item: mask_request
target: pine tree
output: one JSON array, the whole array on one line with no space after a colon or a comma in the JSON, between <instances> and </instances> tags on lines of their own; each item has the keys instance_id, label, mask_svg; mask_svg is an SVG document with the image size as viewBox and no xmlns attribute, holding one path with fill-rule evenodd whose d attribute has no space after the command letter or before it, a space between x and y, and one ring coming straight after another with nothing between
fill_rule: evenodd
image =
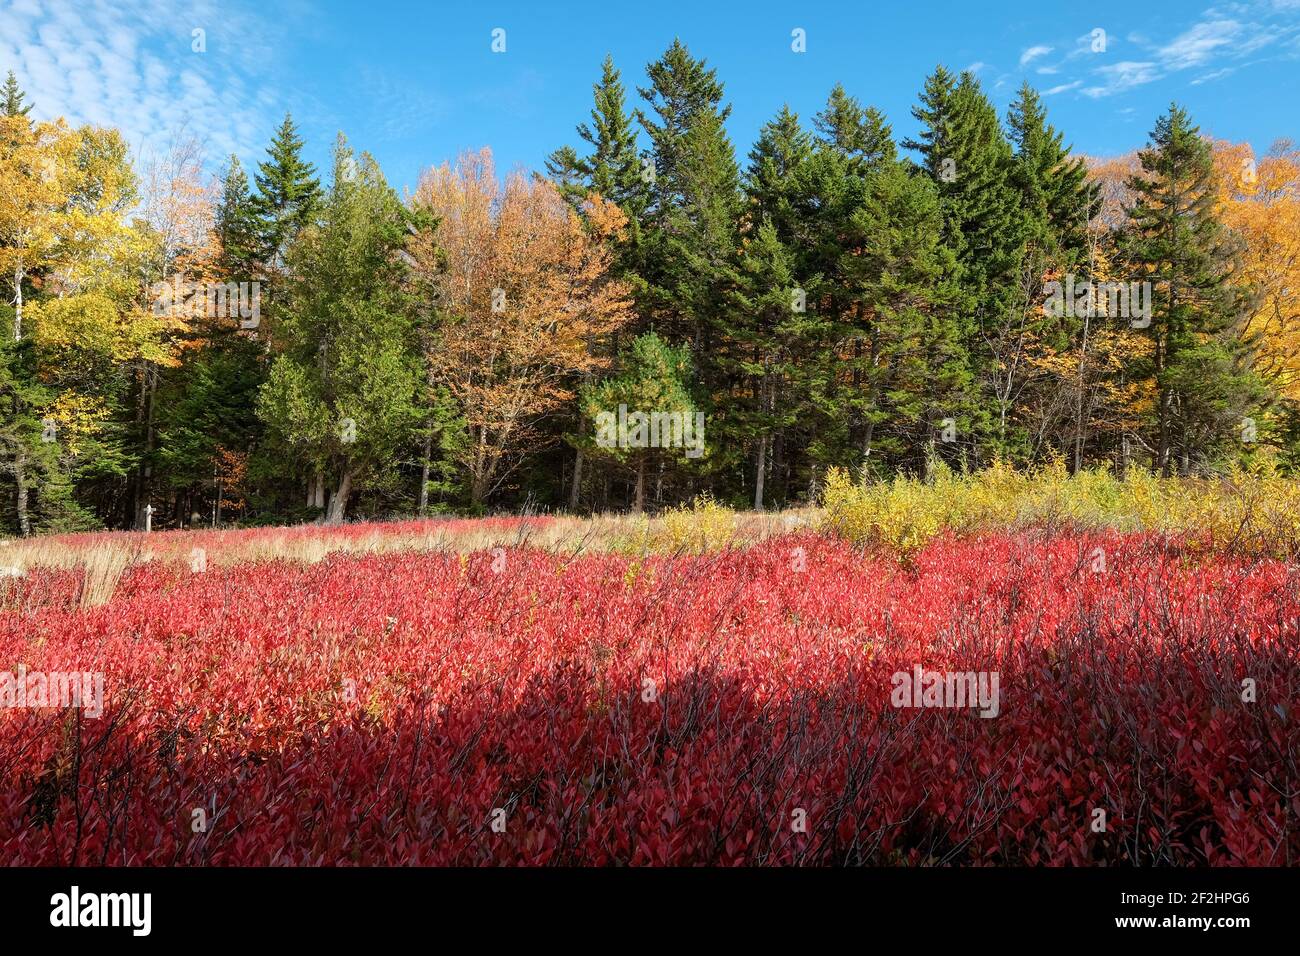
<instances>
[{"instance_id":1,"label":"pine tree","mask_svg":"<svg viewBox=\"0 0 1300 956\"><path fill-rule=\"evenodd\" d=\"M584 186L619 206L630 220L636 220L643 211L645 203L645 185L642 180L632 114L627 111L625 90L612 58L607 55L602 65L601 81L593 86L594 103L590 124L584 123L577 127L578 136L591 147L590 155L578 159L575 168L584 181Z\"/></svg>"},{"instance_id":2,"label":"pine tree","mask_svg":"<svg viewBox=\"0 0 1300 956\"><path fill-rule=\"evenodd\" d=\"M673 457L705 453L704 436L694 430L696 409L691 393L693 373L689 350L685 347L672 347L653 332L638 336L622 354L618 372L595 385L585 386L581 391L580 401L586 416L597 424L596 441L583 442L588 452L600 457L630 463L635 475L633 509L638 512L643 511L646 495L646 473L652 463ZM682 415L682 449L672 448L661 432L658 448L639 442L636 435L621 436L610 426L619 414L620 405L630 414ZM689 418L692 442L695 447L686 447L686 423Z\"/></svg>"},{"instance_id":3,"label":"pine tree","mask_svg":"<svg viewBox=\"0 0 1300 956\"><path fill-rule=\"evenodd\" d=\"M286 114L285 119L277 130L267 151L269 159L260 163L255 178L258 192L254 200L254 206L261 221L263 247L262 260L271 263L282 257L290 240L305 226L312 222L322 201L321 186L314 167L301 158L303 144L290 115Z\"/></svg>"},{"instance_id":4,"label":"pine tree","mask_svg":"<svg viewBox=\"0 0 1300 956\"><path fill-rule=\"evenodd\" d=\"M15 73L9 70L4 85L0 89L0 115L11 118L19 116L28 117L32 108L32 104L24 102L25 94L19 87Z\"/></svg>"},{"instance_id":5,"label":"pine tree","mask_svg":"<svg viewBox=\"0 0 1300 956\"><path fill-rule=\"evenodd\" d=\"M1086 167L1082 157L1072 156L1069 148L1062 145L1063 135L1047 123L1046 112L1038 94L1026 81L1009 109L1007 122L1015 152L1011 181L1019 193L1026 216L1027 239L1043 251L1052 264L1066 266L1077 263L1085 251L1087 226L1100 209L1100 188L1088 181Z\"/></svg>"},{"instance_id":6,"label":"pine tree","mask_svg":"<svg viewBox=\"0 0 1300 956\"><path fill-rule=\"evenodd\" d=\"M814 124L821 144L858 163L874 166L896 159L896 148L892 136L892 131L882 114L874 106L863 109L856 99L848 95L841 84L836 84L828 98L826 108L815 117Z\"/></svg>"},{"instance_id":7,"label":"pine tree","mask_svg":"<svg viewBox=\"0 0 1300 956\"><path fill-rule=\"evenodd\" d=\"M1156 391L1153 430L1154 468L1167 477L1176 467L1187 473L1194 457L1202 464L1212 460L1227 443L1245 411L1263 398L1261 389L1245 367L1246 353L1240 333L1247 303L1245 292L1231 283L1235 242L1216 217L1217 186L1211 149L1183 109L1174 103L1152 130L1148 147L1140 152L1141 173L1129 179L1135 197L1122 238L1122 251L1135 279L1151 283L1150 315L1128 318L1151 342L1151 356L1146 364Z\"/></svg>"},{"instance_id":8,"label":"pine tree","mask_svg":"<svg viewBox=\"0 0 1300 956\"><path fill-rule=\"evenodd\" d=\"M1013 155L994 108L969 72L957 79L940 65L928 79L913 116L923 124L919 138L903 144L920 152L924 169L938 189L945 222L945 242L954 253L960 296L955 313L963 344L968 353L974 388L956 416L960 439L955 447L971 452L973 465L979 462L981 446L990 444L1001 453L1018 444L1009 412L1018 384L1005 378L1007 356L996 354L1001 347L1018 348L1023 340L1018 330L1026 312L1022 270L1026 218L1011 180Z\"/></svg>"},{"instance_id":9,"label":"pine tree","mask_svg":"<svg viewBox=\"0 0 1300 956\"><path fill-rule=\"evenodd\" d=\"M321 472L337 482L326 517L332 524L342 520L353 491L389 479L398 453L422 417L416 400L421 383L414 318L415 304L407 292L406 265L398 253L404 249L409 221L405 207L387 184L373 159L365 154L356 160L341 136L335 152L334 181L320 208L321 224L289 249L290 290L277 334L286 346L273 365L259 402L259 413L304 470L304 479Z\"/></svg>"},{"instance_id":10,"label":"pine tree","mask_svg":"<svg viewBox=\"0 0 1300 956\"><path fill-rule=\"evenodd\" d=\"M222 195L215 212L215 229L221 245L220 267L225 275L242 281L253 278L257 268L261 242L256 206L250 192L248 179L237 157L232 155L222 183Z\"/></svg>"}]
</instances>

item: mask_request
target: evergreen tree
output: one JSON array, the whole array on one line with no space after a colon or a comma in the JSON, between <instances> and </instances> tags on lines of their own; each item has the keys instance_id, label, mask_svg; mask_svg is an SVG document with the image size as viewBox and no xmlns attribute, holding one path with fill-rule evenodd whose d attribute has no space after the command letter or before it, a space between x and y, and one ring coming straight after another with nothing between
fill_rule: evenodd
<instances>
[{"instance_id":1,"label":"evergreen tree","mask_svg":"<svg viewBox=\"0 0 1300 956\"><path fill-rule=\"evenodd\" d=\"M639 113L650 140L654 174L644 275L650 287L644 297L652 318L671 340L689 340L697 356L707 354L709 334L722 320L720 310L734 263L736 225L740 208L739 169L724 124L731 107L722 105L723 87L703 60L696 60L679 40L674 42L661 59L646 68L653 85L639 91L659 122Z\"/></svg>"},{"instance_id":2,"label":"evergreen tree","mask_svg":"<svg viewBox=\"0 0 1300 956\"><path fill-rule=\"evenodd\" d=\"M26 537L39 527L33 516L35 496L41 493L44 475L57 470L57 449L42 440L43 435L56 436L45 431L39 411L53 400L52 392L40 384L33 373L33 351L30 342L13 342L6 336L0 336L0 474L11 487L4 496L14 509L0 509L0 513L13 515L12 524L7 518L0 526L0 533L15 533Z\"/></svg>"},{"instance_id":3,"label":"evergreen tree","mask_svg":"<svg viewBox=\"0 0 1300 956\"><path fill-rule=\"evenodd\" d=\"M183 522L194 512L207 513L208 505L203 503L204 489L211 487L215 494L214 475L228 453L245 460L256 453L263 430L256 413L258 393L266 377L263 348L255 339L235 333L233 323L208 329L206 343L176 373L166 378L158 403L159 438L157 460L165 483L178 498L178 519Z\"/></svg>"},{"instance_id":4,"label":"evergreen tree","mask_svg":"<svg viewBox=\"0 0 1300 956\"><path fill-rule=\"evenodd\" d=\"M881 113L873 107L863 109L858 101L847 94L842 85L837 83L829 96L825 109L814 118L814 126L821 144L858 163L874 166L896 159L896 147L892 137L892 130Z\"/></svg>"},{"instance_id":5,"label":"evergreen tree","mask_svg":"<svg viewBox=\"0 0 1300 956\"><path fill-rule=\"evenodd\" d=\"M301 152L303 144L290 115L286 114L285 119L277 130L267 151L269 159L259 164L255 179L258 191L254 201L254 207L261 221L262 245L263 262L277 261L284 253L288 243L305 226L312 222L321 203L321 187L314 167L302 159Z\"/></svg>"},{"instance_id":6,"label":"evergreen tree","mask_svg":"<svg viewBox=\"0 0 1300 956\"><path fill-rule=\"evenodd\" d=\"M783 238L790 239L796 214L792 206L792 187L797 174L812 155L812 139L802 127L797 116L785 105L775 118L761 128L759 138L750 152L744 187L751 204L748 215L755 223L767 219L782 227Z\"/></svg>"},{"instance_id":7,"label":"evergreen tree","mask_svg":"<svg viewBox=\"0 0 1300 956\"><path fill-rule=\"evenodd\" d=\"M19 87L15 73L10 69L4 84L0 89L0 115L13 118L19 116L28 117L32 108L32 104L24 102L25 94Z\"/></svg>"},{"instance_id":8,"label":"evergreen tree","mask_svg":"<svg viewBox=\"0 0 1300 956\"><path fill-rule=\"evenodd\" d=\"M589 191L589 179L585 161L579 157L573 146L565 145L553 151L544 161L548 178L552 181L563 196L576 208L580 208Z\"/></svg>"},{"instance_id":9,"label":"evergreen tree","mask_svg":"<svg viewBox=\"0 0 1300 956\"><path fill-rule=\"evenodd\" d=\"M221 245L220 267L226 276L244 280L251 279L257 270L261 241L256 205L250 193L248 178L236 156L231 155L230 163L222 182L222 195L215 212L215 230Z\"/></svg>"},{"instance_id":10,"label":"evergreen tree","mask_svg":"<svg viewBox=\"0 0 1300 956\"><path fill-rule=\"evenodd\" d=\"M771 219L764 217L754 234L747 237L740 260L734 300L736 304L729 340L723 350L723 366L738 380L732 391L741 391L740 401L728 401L723 409L730 446L754 449L754 509L762 510L775 439L797 421L798 404L790 398L799 396L798 379L806 367L800 367L806 296L794 274L795 257L779 237Z\"/></svg>"},{"instance_id":11,"label":"evergreen tree","mask_svg":"<svg viewBox=\"0 0 1300 956\"><path fill-rule=\"evenodd\" d=\"M973 389L955 412L959 440L953 447L969 453L969 464L981 461L980 446L988 444L1001 453L1017 445L1008 411L1018 383L1006 381L1007 356L997 354L1000 348L1017 348L1024 340L1018 332L1026 314L1025 290L1021 271L1026 230L1024 213L1011 180L1013 155L994 109L970 72L957 79L940 65L926 81L920 103L912 113L923 125L918 139L903 143L921 154L923 168L938 189L945 222L945 241L955 256L958 297L955 311L961 342L968 354Z\"/></svg>"},{"instance_id":12,"label":"evergreen tree","mask_svg":"<svg viewBox=\"0 0 1300 956\"><path fill-rule=\"evenodd\" d=\"M691 201L688 144L689 135L703 123L716 128L714 135L726 136L722 129L730 112L730 106L722 106L723 86L704 60L694 58L677 38L659 60L647 66L647 75L651 82L649 88L639 88L639 93L659 121L651 120L643 110L637 113L651 141L650 157L653 161L655 212L661 219Z\"/></svg>"},{"instance_id":13,"label":"evergreen tree","mask_svg":"<svg viewBox=\"0 0 1300 956\"><path fill-rule=\"evenodd\" d=\"M335 154L333 186L322 204L320 228L304 232L289 250L290 288L279 334L287 347L274 363L259 402L259 413L305 468L308 484L318 472L336 481L326 520L341 522L353 491L390 480L398 454L422 416L416 400L421 378L414 320L415 305L407 294L407 267L398 253L404 250L410 216L371 158L364 154L356 161L341 136Z\"/></svg>"},{"instance_id":14,"label":"evergreen tree","mask_svg":"<svg viewBox=\"0 0 1300 956\"><path fill-rule=\"evenodd\" d=\"M1240 336L1247 303L1245 291L1231 283L1235 243L1215 215L1218 190L1210 147L1182 108L1174 103L1153 129L1148 147L1139 153L1141 172L1128 183L1136 198L1122 237L1122 249L1135 281L1151 282L1150 315L1128 319L1150 340L1151 352L1147 367L1156 391L1153 428L1154 468L1164 475L1209 462L1230 440L1244 413L1263 398L1263 392L1245 366L1246 345Z\"/></svg>"},{"instance_id":15,"label":"evergreen tree","mask_svg":"<svg viewBox=\"0 0 1300 956\"><path fill-rule=\"evenodd\" d=\"M721 411L729 450L746 449L753 457L753 507L761 509L770 495L769 473L775 472L778 498L785 495L784 473L791 430L807 406L808 382L817 371L820 313L809 310L804 263L807 257L801 184L805 166L813 156L812 140L788 105L763 127L750 155L744 183L747 201L742 250L736 272L735 288L726 329L715 352L715 361L726 374L729 399Z\"/></svg>"},{"instance_id":16,"label":"evergreen tree","mask_svg":"<svg viewBox=\"0 0 1300 956\"><path fill-rule=\"evenodd\" d=\"M861 303L856 337L863 343L846 364L852 372L852 385L842 401L853 422L861 422L861 432L855 436L855 446L865 464L878 472L899 466L917 469L924 464L921 451L943 434L943 419L956 417L956 409L969 388L969 371L959 328L951 321L950 306L955 299L953 254L943 241L943 219L938 191L928 179L910 175L902 162L884 164L867 180L864 201L850 216L841 273Z\"/></svg>"},{"instance_id":17,"label":"evergreen tree","mask_svg":"<svg viewBox=\"0 0 1300 956\"><path fill-rule=\"evenodd\" d=\"M1038 94L1026 81L1008 111L1008 125L1016 154L1011 176L1026 215L1027 239L1043 251L1053 265L1069 266L1078 262L1085 252L1087 226L1100 209L1099 188L1088 181L1086 167L1082 157L1072 156L1069 148L1062 145L1063 135L1047 123L1046 112Z\"/></svg>"},{"instance_id":18,"label":"evergreen tree","mask_svg":"<svg viewBox=\"0 0 1300 956\"><path fill-rule=\"evenodd\" d=\"M636 512L642 511L645 503L647 471L653 463L670 457L704 453L704 435L694 432L696 407L691 395L692 367L689 350L684 347L674 348L654 333L646 333L636 338L620 357L620 371L597 384L584 387L579 397L584 412L596 425L595 440L584 440L588 453L630 464L635 476L633 507ZM651 444L649 423L633 424L625 434L619 435L620 405L630 414L681 416L682 447L672 447L671 433L666 440L660 425L658 446ZM687 438L699 438L694 448L688 447Z\"/></svg>"},{"instance_id":19,"label":"evergreen tree","mask_svg":"<svg viewBox=\"0 0 1300 956\"><path fill-rule=\"evenodd\" d=\"M646 283L642 275L643 255L642 234L649 198L648 184L643 180L633 114L627 111L625 87L610 55L603 61L601 81L593 85L593 105L590 124L582 123L577 127L578 137L590 147L590 154L581 158L570 145L555 151L546 161L549 177L579 211L592 191L617 204L627 218L627 225L617 245L612 274L630 285L634 296L644 295ZM567 440L577 450L569 498L570 508L576 508L579 502L586 458L586 446L570 436ZM590 387L598 377L588 372L579 384ZM627 331L634 332L642 324L634 321ZM577 423L582 424L580 408ZM617 336L611 346L617 348Z\"/></svg>"},{"instance_id":20,"label":"evergreen tree","mask_svg":"<svg viewBox=\"0 0 1300 956\"><path fill-rule=\"evenodd\" d=\"M606 56L602 66L602 80L593 86L594 105L591 114L591 122L579 124L576 132L592 151L582 158L570 146L557 150L547 161L547 167L563 193L580 202L590 190L621 207L631 224L638 223L646 204L646 185L642 180L633 115L627 111L625 89L611 56Z\"/></svg>"}]
</instances>

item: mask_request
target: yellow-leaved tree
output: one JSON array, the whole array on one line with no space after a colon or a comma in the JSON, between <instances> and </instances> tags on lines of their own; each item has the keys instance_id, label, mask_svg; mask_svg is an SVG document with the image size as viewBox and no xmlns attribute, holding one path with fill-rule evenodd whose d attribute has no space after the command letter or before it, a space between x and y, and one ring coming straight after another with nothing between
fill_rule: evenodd
<instances>
[{"instance_id":1,"label":"yellow-leaved tree","mask_svg":"<svg viewBox=\"0 0 1300 956\"><path fill-rule=\"evenodd\" d=\"M1215 143L1215 161L1219 182L1219 216L1244 242L1238 281L1252 288L1255 296L1246 331L1256 348L1255 369L1282 397L1300 402L1300 153L1289 140L1275 143L1266 156L1258 159L1247 144Z\"/></svg>"}]
</instances>

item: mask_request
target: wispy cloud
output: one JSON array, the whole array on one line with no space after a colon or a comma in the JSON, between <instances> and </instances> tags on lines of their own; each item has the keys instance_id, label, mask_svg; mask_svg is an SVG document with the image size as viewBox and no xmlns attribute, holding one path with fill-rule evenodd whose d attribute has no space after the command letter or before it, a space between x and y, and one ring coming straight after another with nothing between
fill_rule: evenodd
<instances>
[{"instance_id":1,"label":"wispy cloud","mask_svg":"<svg viewBox=\"0 0 1300 956\"><path fill-rule=\"evenodd\" d=\"M1077 88L1082 85L1083 80L1076 80L1072 82L1055 86L1045 90L1043 95L1048 96L1056 95Z\"/></svg>"},{"instance_id":2,"label":"wispy cloud","mask_svg":"<svg viewBox=\"0 0 1300 956\"><path fill-rule=\"evenodd\" d=\"M1191 85L1200 85L1204 83L1211 82L1223 78L1237 71L1234 67L1226 67L1198 77L1191 81Z\"/></svg>"},{"instance_id":3,"label":"wispy cloud","mask_svg":"<svg viewBox=\"0 0 1300 956\"><path fill-rule=\"evenodd\" d=\"M1110 95L1154 81L1162 75L1156 62L1148 61L1122 61L1117 63L1097 68L1093 73L1101 78L1101 82L1083 89L1084 94L1095 98Z\"/></svg>"},{"instance_id":4,"label":"wispy cloud","mask_svg":"<svg viewBox=\"0 0 1300 956\"><path fill-rule=\"evenodd\" d=\"M271 55L265 45L268 27L216 0L78 0L77 4L36 0L0 0L0 71L14 69L41 119L64 115L73 125L86 123L120 128L133 149L142 155L159 154L180 129L202 141L210 164L217 166L230 153L246 153L264 136L276 97L262 80Z\"/></svg>"},{"instance_id":5,"label":"wispy cloud","mask_svg":"<svg viewBox=\"0 0 1300 956\"><path fill-rule=\"evenodd\" d=\"M1218 79L1261 59L1260 54L1271 47L1277 47L1276 55L1296 56L1296 44L1300 42L1300 0L1248 0L1205 10L1195 22L1166 38L1153 38L1146 33L1129 32L1119 39L1119 32L1105 32L1102 43L1097 43L1102 26L1077 37L1059 62L1038 64L1037 72L1051 74L1065 69L1081 79L1053 87L1058 92L1077 89L1081 94L1093 98L1109 97L1190 70L1202 71L1190 83L1196 85ZM1025 49L1021 65L1039 58L1046 43Z\"/></svg>"},{"instance_id":6,"label":"wispy cloud","mask_svg":"<svg viewBox=\"0 0 1300 956\"><path fill-rule=\"evenodd\" d=\"M1048 45L1034 45L1023 51L1018 62L1023 67L1035 60L1052 52L1054 48Z\"/></svg>"},{"instance_id":7,"label":"wispy cloud","mask_svg":"<svg viewBox=\"0 0 1300 956\"><path fill-rule=\"evenodd\" d=\"M1158 49L1157 54L1166 70L1179 70L1202 65L1226 47L1232 47L1239 41L1243 31L1242 23L1232 20L1212 20L1198 23L1167 44Z\"/></svg>"}]
</instances>

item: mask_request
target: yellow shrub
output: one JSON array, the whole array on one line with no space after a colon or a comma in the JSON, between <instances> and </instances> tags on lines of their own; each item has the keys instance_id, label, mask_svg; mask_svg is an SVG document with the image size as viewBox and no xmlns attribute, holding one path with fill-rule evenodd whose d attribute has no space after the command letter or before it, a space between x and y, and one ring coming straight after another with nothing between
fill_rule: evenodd
<instances>
[{"instance_id":1,"label":"yellow shrub","mask_svg":"<svg viewBox=\"0 0 1300 956\"><path fill-rule=\"evenodd\" d=\"M700 553L723 548L732 543L737 531L737 521L735 513L705 494L696 497L690 506L681 506L664 511L649 533L651 547L655 550L688 553Z\"/></svg>"},{"instance_id":2,"label":"yellow shrub","mask_svg":"<svg viewBox=\"0 0 1300 956\"><path fill-rule=\"evenodd\" d=\"M825 527L855 542L879 544L905 553L921 546L946 529L961 532L1041 526L1061 526L1184 534L1213 548L1290 557L1300 551L1300 483L1278 476L1267 462L1251 474L1236 468L1220 479L1166 479L1133 467L1120 479L1102 467L1069 475L1062 461L1054 461L1031 471L1019 471L1000 461L974 474L958 474L939 463L925 481L903 476L884 482L854 483L845 471L834 469L828 474L823 497Z\"/></svg>"}]
</instances>

